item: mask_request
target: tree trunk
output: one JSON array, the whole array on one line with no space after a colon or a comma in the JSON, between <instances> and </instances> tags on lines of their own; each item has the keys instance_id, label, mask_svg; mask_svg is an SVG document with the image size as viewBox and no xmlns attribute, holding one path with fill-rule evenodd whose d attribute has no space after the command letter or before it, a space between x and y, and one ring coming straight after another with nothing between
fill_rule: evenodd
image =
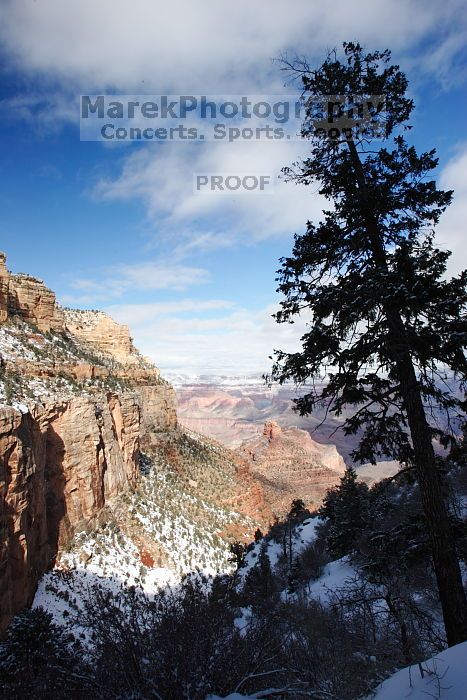
<instances>
[{"instance_id":1,"label":"tree trunk","mask_svg":"<svg viewBox=\"0 0 467 700\"><path fill-rule=\"evenodd\" d=\"M434 568L436 576L448 645L452 646L467 640L467 603L448 513L444 499L433 447L431 434L424 408L420 389L411 356L409 344L406 338L406 330L401 314L386 302L383 307L389 326L388 346L396 367L413 445L415 468L419 484L423 508L429 531ZM368 236L376 266L384 273L388 271L386 254L376 218L366 204L365 198L366 184L364 171L354 141L348 140L348 145L357 180L362 196L362 204Z\"/></svg>"},{"instance_id":2,"label":"tree trunk","mask_svg":"<svg viewBox=\"0 0 467 700\"><path fill-rule=\"evenodd\" d=\"M423 405L413 364L409 357L408 361L402 357L398 360L397 365L413 446L416 473L419 484L424 512L429 530L434 566L442 609L448 645L452 646L467 640L467 609L461 574L448 514L445 503L431 438L431 434Z\"/></svg>"}]
</instances>

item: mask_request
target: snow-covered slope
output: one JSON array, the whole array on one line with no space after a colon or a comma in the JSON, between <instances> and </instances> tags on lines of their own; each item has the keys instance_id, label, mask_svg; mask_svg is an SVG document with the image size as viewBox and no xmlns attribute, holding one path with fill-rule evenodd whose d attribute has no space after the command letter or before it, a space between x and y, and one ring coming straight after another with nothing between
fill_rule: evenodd
<instances>
[{"instance_id":1,"label":"snow-covered slope","mask_svg":"<svg viewBox=\"0 0 467 700\"><path fill-rule=\"evenodd\" d=\"M454 646L419 664L402 669L381 684L373 695L366 700L402 700L406 698L410 700L425 700L429 698L435 698L441 700L464 700L467 696L467 642Z\"/></svg>"},{"instance_id":2,"label":"snow-covered slope","mask_svg":"<svg viewBox=\"0 0 467 700\"><path fill-rule=\"evenodd\" d=\"M368 696L363 700L427 700L427 698L433 698L437 700L464 700L467 696L467 642L450 648L419 664L400 670L380 685L372 695ZM237 693L233 693L221 698L215 695L208 696L205 700L241 700L274 697L274 689L247 696Z\"/></svg>"},{"instance_id":3,"label":"snow-covered slope","mask_svg":"<svg viewBox=\"0 0 467 700\"><path fill-rule=\"evenodd\" d=\"M131 586L150 597L166 586L176 586L183 575L197 571L207 576L233 571L228 544L232 527L246 535L254 530L256 522L231 508L216 504L217 497L205 485L203 498L200 484L181 472L181 462L176 457L176 442L171 443L168 452L174 455L174 466L160 456L142 457L140 480L136 489L125 493L113 500L102 514L101 523L94 531L78 533L66 551L60 553L55 568L41 578L33 606L41 606L53 614L55 622L73 629L75 634L83 639L88 638L80 623L80 614L94 587L115 594ZM199 439L196 445L200 453L193 450L195 443L193 438L181 434L179 438L194 474L196 469L204 470L206 478L219 465L215 448ZM226 495L229 488L229 475L217 471L216 475ZM207 460L213 452L212 463Z\"/></svg>"}]
</instances>

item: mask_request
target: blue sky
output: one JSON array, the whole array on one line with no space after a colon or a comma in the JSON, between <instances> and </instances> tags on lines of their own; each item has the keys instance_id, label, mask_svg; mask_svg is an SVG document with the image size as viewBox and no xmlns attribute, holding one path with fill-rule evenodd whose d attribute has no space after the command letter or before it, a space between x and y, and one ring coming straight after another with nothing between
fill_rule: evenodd
<instances>
[{"instance_id":1,"label":"blue sky","mask_svg":"<svg viewBox=\"0 0 467 700\"><path fill-rule=\"evenodd\" d=\"M294 231L302 231L307 218L318 219L322 204L312 191L283 182L272 196L201 197L192 193L193 171L274 172L306 152L300 142L219 144L212 143L118 144L79 141L79 95L83 93L174 94L276 94L284 92L283 77L271 59L286 51L307 55L312 65L344 40L359 40L369 48L388 48L407 73L417 107L410 139L419 149L437 147L440 158L439 177L442 185L456 189L455 201L439 227L440 242L454 251L451 269L454 273L466 264L464 225L467 218L467 138L465 129L467 65L467 8L462 0L431 1L399 0L321 3L308 0L254 4L250 2L189 2L81 0L78 4L59 0L3 0L0 7L2 167L0 171L1 233L0 246L7 254L10 269L36 274L55 290L62 304L108 310L116 319L129 324L137 345L165 371L238 373L269 370L268 356L274 347L295 348L305 321L292 326L276 326L270 316L277 304L274 278L280 256L290 253Z\"/></svg>"}]
</instances>

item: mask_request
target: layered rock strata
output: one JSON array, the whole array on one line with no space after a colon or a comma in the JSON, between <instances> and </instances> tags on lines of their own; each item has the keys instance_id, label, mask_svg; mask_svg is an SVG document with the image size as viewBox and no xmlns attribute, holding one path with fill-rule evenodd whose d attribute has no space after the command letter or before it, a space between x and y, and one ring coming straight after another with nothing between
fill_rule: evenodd
<instances>
[{"instance_id":1,"label":"layered rock strata","mask_svg":"<svg viewBox=\"0 0 467 700\"><path fill-rule=\"evenodd\" d=\"M32 601L39 577L52 565L57 554L79 530L94 528L109 501L135 485L138 478L140 445L153 443L152 433L175 430L177 424L175 391L160 378L159 370L135 350L127 327L118 324L105 314L91 311L82 312L61 309L56 302L55 294L40 281L28 275L12 275L6 268L5 254L0 254L0 323L5 325L0 356L0 379L13 385L10 377L42 381L45 377L56 390L37 400L16 399L17 410L12 406L0 406L0 635L16 612ZM72 391L60 388L72 378L78 382ZM118 392L105 389L114 382L120 387Z\"/></svg>"},{"instance_id":2,"label":"layered rock strata","mask_svg":"<svg viewBox=\"0 0 467 700\"><path fill-rule=\"evenodd\" d=\"M306 431L295 428L282 429L276 422L270 421L265 424L261 433L243 443L239 451L249 462L252 473L264 487L266 498L274 512L282 516L289 508L292 500L299 497L305 501L306 505L312 508L320 505L327 490L336 485L345 471L345 463L334 445L325 445L315 442Z\"/></svg>"}]
</instances>

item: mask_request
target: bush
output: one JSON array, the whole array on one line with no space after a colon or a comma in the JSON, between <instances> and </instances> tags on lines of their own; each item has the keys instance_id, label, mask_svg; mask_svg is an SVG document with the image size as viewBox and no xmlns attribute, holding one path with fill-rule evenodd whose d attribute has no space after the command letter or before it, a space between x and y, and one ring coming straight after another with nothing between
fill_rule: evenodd
<instances>
[{"instance_id":1,"label":"bush","mask_svg":"<svg viewBox=\"0 0 467 700\"><path fill-rule=\"evenodd\" d=\"M90 677L80 660L82 656L82 650L79 643L69 637L63 629L52 622L52 615L41 608L23 611L13 619L0 646L0 683L6 690L9 698L21 700L25 698L54 698L61 699L87 697L91 684Z\"/></svg>"}]
</instances>

